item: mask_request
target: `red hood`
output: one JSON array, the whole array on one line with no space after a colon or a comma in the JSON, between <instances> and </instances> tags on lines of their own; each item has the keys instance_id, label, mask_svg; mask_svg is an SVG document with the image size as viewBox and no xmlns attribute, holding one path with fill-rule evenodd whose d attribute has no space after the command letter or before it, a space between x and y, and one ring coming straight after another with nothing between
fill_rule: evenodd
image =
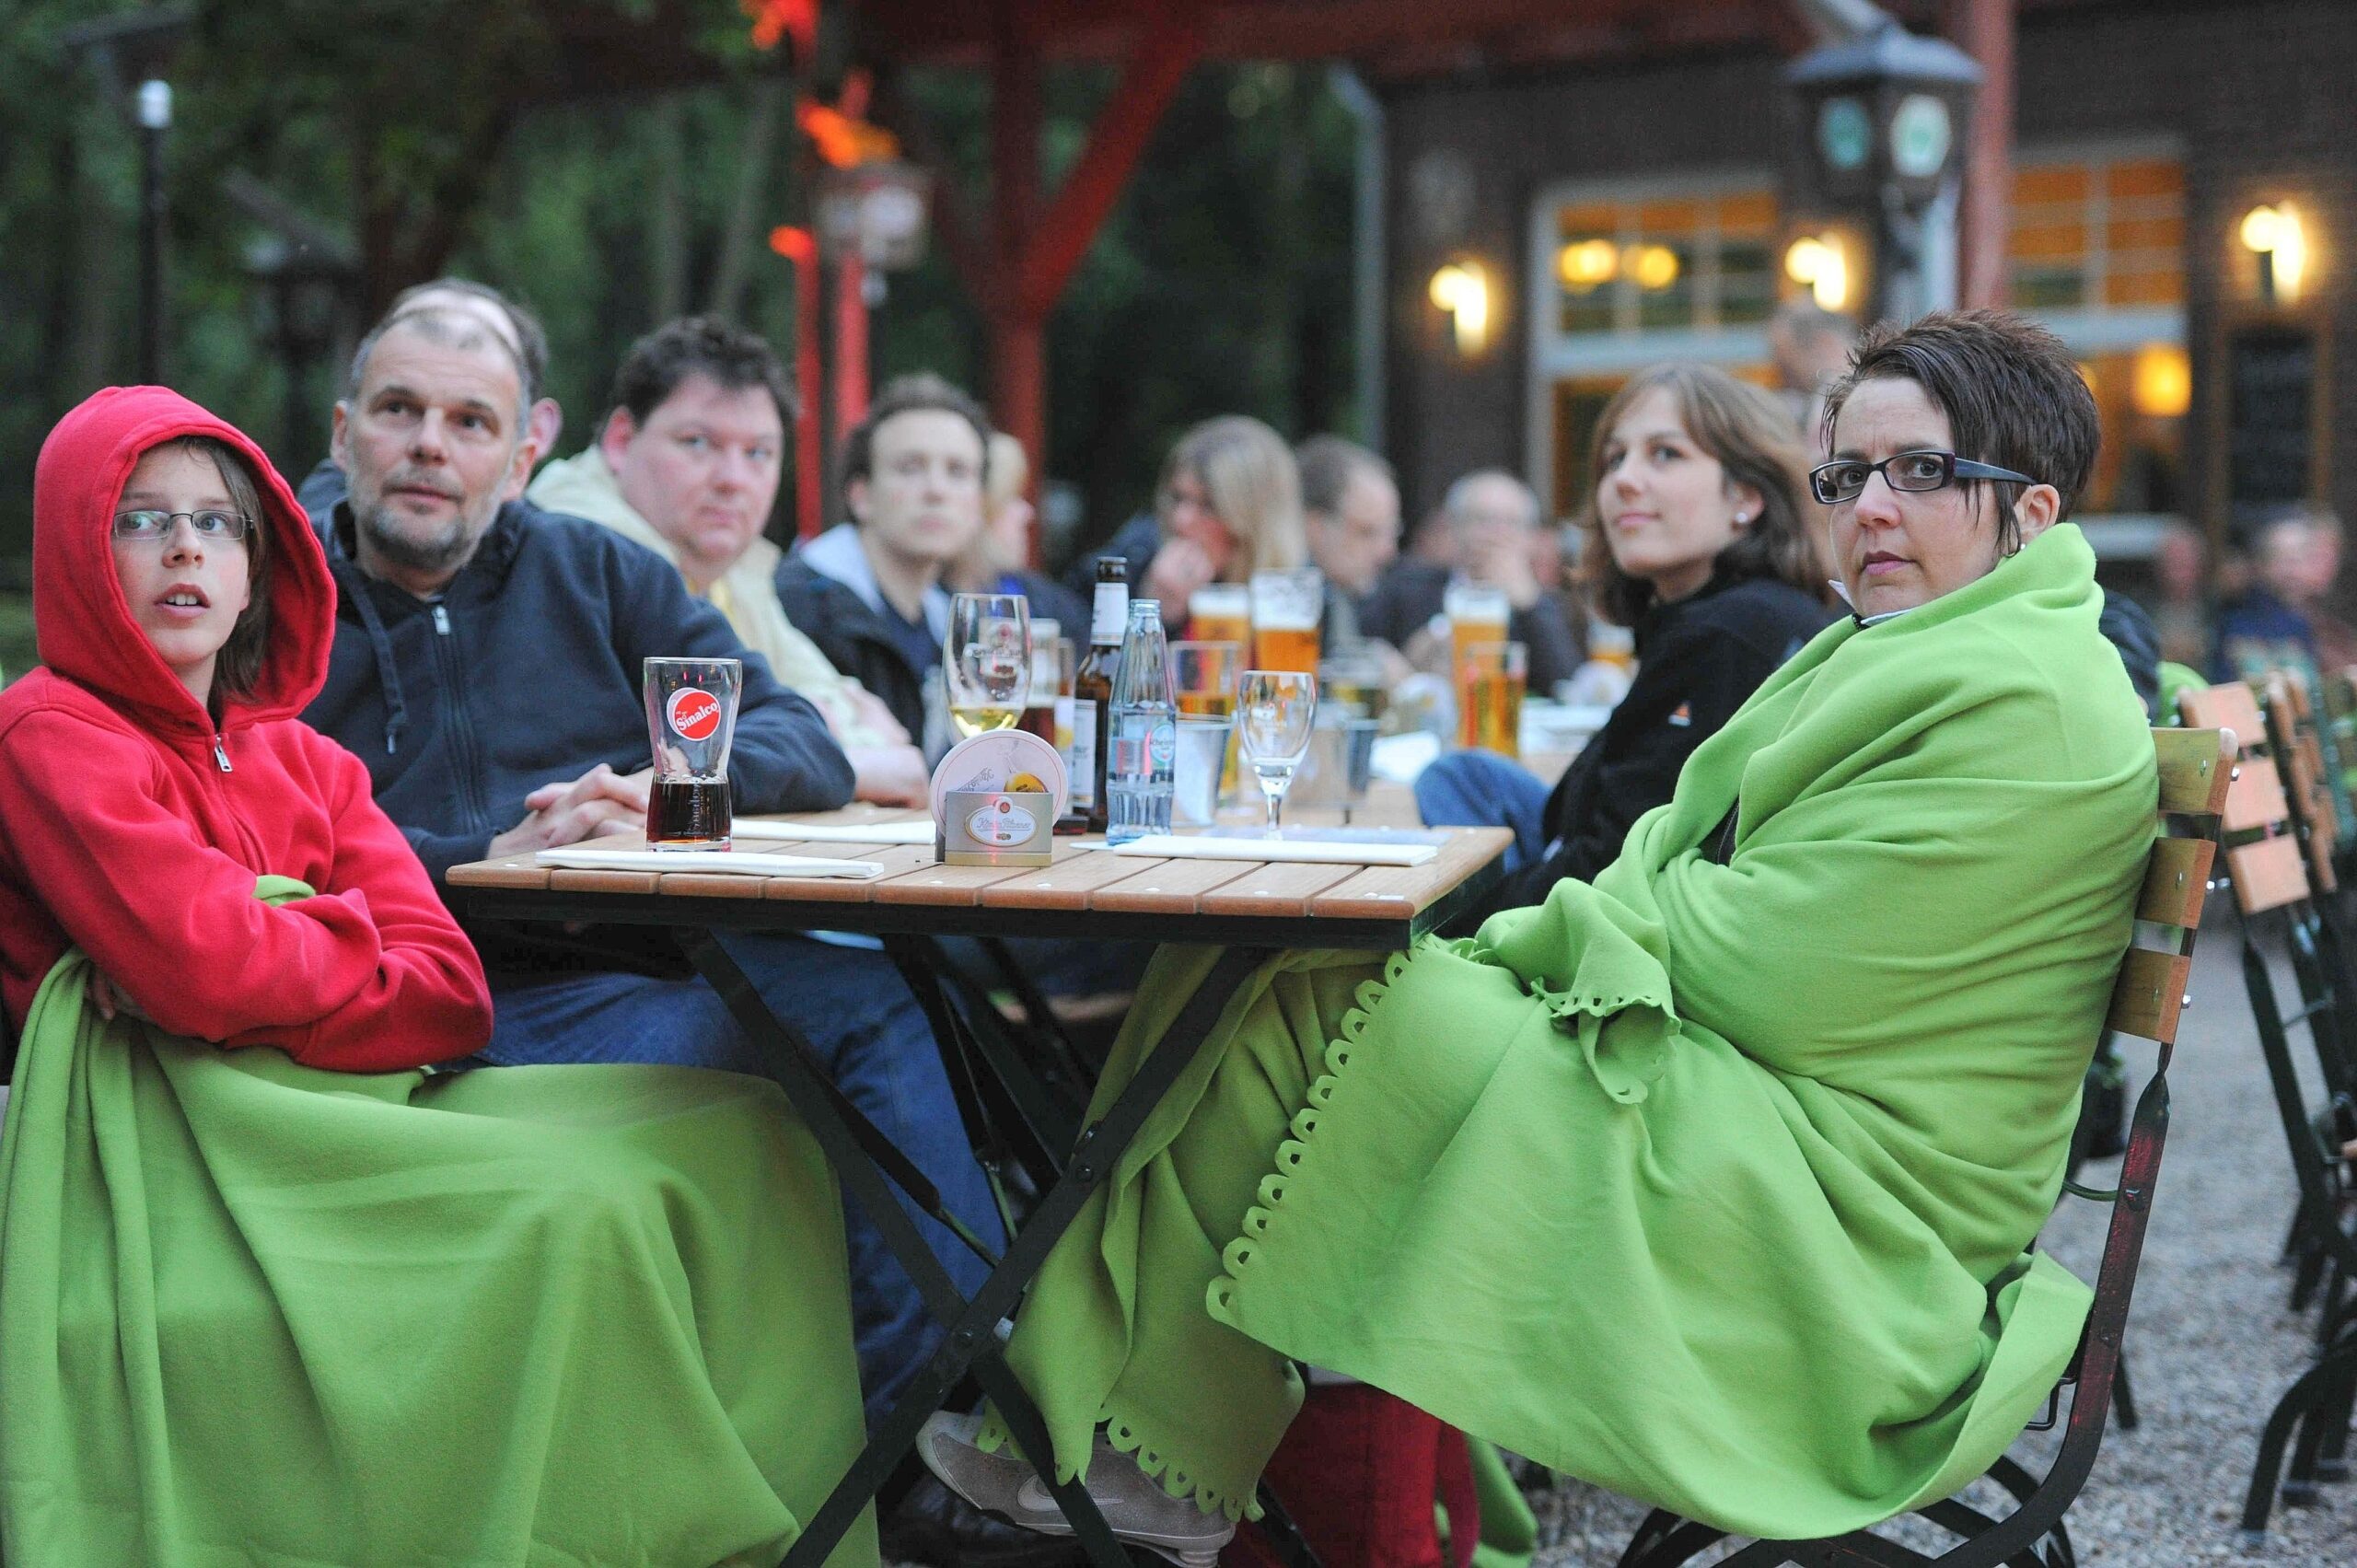
<instances>
[{"instance_id":1,"label":"red hood","mask_svg":"<svg viewBox=\"0 0 2357 1568\"><path fill-rule=\"evenodd\" d=\"M270 641L261 678L251 696L226 705L223 727L296 715L324 683L334 627L335 590L321 548L286 483L257 446L238 430L168 389L152 387L101 389L67 414L50 434L38 459L34 493L34 600L39 655L50 670L107 697L158 731L212 733L213 722L145 639L122 593L110 540L115 505L139 456L157 444L183 436L207 436L226 442L247 457L260 482L269 542Z\"/></svg>"}]
</instances>

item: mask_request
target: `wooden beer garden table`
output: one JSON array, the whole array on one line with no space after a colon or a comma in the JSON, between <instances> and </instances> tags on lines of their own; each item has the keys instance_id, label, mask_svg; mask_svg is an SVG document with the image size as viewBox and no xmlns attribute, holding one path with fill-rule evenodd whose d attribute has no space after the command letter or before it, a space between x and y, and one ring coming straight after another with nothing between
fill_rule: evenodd
<instances>
[{"instance_id":1,"label":"wooden beer garden table","mask_svg":"<svg viewBox=\"0 0 2357 1568\"><path fill-rule=\"evenodd\" d=\"M884 1235L948 1333L784 1560L784 1568L818 1568L913 1444L923 1423L970 1369L1028 1456L1051 1452L1038 1412L1003 1358L996 1334L1060 1236L1202 1044L1240 982L1273 954L1288 948L1403 949L1471 905L1499 877L1509 833L1495 829L1450 829L1436 858L1418 867L1132 857L1058 839L1050 867L952 866L936 863L929 847L760 841L761 851L877 862L885 874L871 881L542 867L525 855L455 866L447 877L459 909L479 919L646 924L668 928L755 1043L851 1192ZM946 1214L930 1183L835 1087L794 1019L776 1016L714 935L721 930L865 932L880 937L926 1010L973 1132L976 1054L993 1072L1001 1104L1012 1104L1039 1170L1039 1201L998 1259ZM1226 948L1203 985L1102 1119L1075 1131L1028 1063L960 1016L940 986L939 936L1029 936L1216 945ZM960 1295L887 1185L888 1178L994 1265L972 1298ZM1085 1492L1043 1474L1097 1568L1125 1568L1129 1562ZM1403 788L1377 784L1353 825L1413 824L1415 808ZM922 816L857 807L794 819L831 824ZM1287 826L1336 820L1331 811L1287 811Z\"/></svg>"}]
</instances>

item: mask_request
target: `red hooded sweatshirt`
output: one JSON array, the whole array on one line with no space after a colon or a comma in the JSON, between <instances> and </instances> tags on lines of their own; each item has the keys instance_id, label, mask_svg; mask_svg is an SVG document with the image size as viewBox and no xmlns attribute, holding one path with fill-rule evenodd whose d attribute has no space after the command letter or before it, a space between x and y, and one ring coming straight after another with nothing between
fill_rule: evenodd
<instances>
[{"instance_id":1,"label":"red hooded sweatshirt","mask_svg":"<svg viewBox=\"0 0 2357 1568\"><path fill-rule=\"evenodd\" d=\"M34 606L41 668L0 693L0 1003L17 1029L43 977L69 945L78 947L164 1029L231 1046L272 1045L313 1066L359 1072L396 1070L470 1054L488 1040L492 1012L481 964L401 833L375 804L362 763L296 718L326 678L336 591L307 517L262 452L237 430L167 389L102 389L64 417L43 444L35 476ZM116 503L141 453L168 438L211 436L241 451L260 479L268 540L269 645L252 695L227 703L219 730L137 626L115 572L110 528ZM273 908L253 896L259 873L300 878L319 895Z\"/></svg>"}]
</instances>

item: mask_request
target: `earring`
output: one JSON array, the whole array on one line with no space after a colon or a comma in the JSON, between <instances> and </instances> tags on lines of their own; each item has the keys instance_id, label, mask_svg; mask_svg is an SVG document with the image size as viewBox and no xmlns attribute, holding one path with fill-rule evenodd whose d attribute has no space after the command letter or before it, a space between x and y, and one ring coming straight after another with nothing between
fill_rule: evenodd
<instances>
[{"instance_id":1,"label":"earring","mask_svg":"<svg viewBox=\"0 0 2357 1568\"><path fill-rule=\"evenodd\" d=\"M1737 510L1733 517L1733 522L1738 528L1747 526L1750 520L1750 515L1748 511Z\"/></svg>"}]
</instances>

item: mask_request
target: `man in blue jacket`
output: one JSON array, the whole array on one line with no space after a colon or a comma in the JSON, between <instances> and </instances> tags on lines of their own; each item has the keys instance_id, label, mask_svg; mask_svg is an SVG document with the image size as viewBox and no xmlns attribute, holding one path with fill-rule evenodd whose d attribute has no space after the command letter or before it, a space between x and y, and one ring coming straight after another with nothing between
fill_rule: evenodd
<instances>
[{"instance_id":1,"label":"man in blue jacket","mask_svg":"<svg viewBox=\"0 0 2357 1568\"><path fill-rule=\"evenodd\" d=\"M813 707L784 686L662 558L603 528L514 501L535 452L526 432L530 399L514 344L470 314L432 308L397 312L364 341L334 417L333 457L350 488L307 484L341 591L329 681L304 716L367 763L377 798L438 882L454 864L644 829L649 747L640 689L646 656L737 656L746 667L729 772L736 803L747 812L831 808L852 798L853 771ZM504 927L470 922L496 1004L491 1063L656 1061L759 1073L759 1060L721 1002L666 937L641 928ZM950 1210L986 1239L1003 1235L919 1006L884 954L798 937L731 935L726 944L777 1012L808 1035L844 1091L937 1184ZM876 1229L853 1205L848 1213L858 1345L871 1416L884 1410L929 1353L938 1331ZM933 1222L919 1220L945 1266L970 1292L984 1274L978 1259Z\"/></svg>"}]
</instances>

